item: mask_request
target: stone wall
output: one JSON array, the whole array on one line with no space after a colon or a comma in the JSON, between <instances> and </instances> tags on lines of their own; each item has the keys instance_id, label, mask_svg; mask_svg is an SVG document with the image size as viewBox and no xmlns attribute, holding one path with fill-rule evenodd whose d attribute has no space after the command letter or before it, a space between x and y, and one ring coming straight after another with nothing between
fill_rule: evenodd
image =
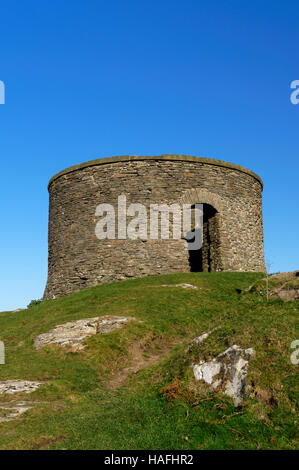
<instances>
[{"instance_id":1,"label":"stone wall","mask_svg":"<svg viewBox=\"0 0 299 470\"><path fill-rule=\"evenodd\" d=\"M202 249L202 270L247 271L265 271L264 260L262 214L262 183L259 177L252 172L239 166L215 160L184 156L163 155L154 157L112 157L89 162L67 169L52 178L49 184L50 205L49 210L49 264L48 279L44 299L52 298L101 283L156 274L190 271L190 252L184 248L185 240L117 240L99 240L95 234L95 227L99 218L95 216L96 207L102 203L109 203L117 207L118 195L127 195L127 205L133 202L141 203L149 208L150 204L174 203L191 204L201 203L211 208L211 215L204 220L204 236L206 240Z\"/></svg>"}]
</instances>

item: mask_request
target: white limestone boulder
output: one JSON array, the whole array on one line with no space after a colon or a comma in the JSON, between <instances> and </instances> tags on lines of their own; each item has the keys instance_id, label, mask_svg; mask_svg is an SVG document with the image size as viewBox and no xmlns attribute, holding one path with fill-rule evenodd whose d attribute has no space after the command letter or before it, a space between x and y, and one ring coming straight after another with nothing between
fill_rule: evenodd
<instances>
[{"instance_id":1,"label":"white limestone boulder","mask_svg":"<svg viewBox=\"0 0 299 470\"><path fill-rule=\"evenodd\" d=\"M192 365L195 379L198 381L202 380L208 384L211 385L212 389L223 389L225 394L233 398L235 406L239 406L242 402L246 391L246 380L248 372L250 360L255 355L253 348L243 349L237 345L233 345L210 361Z\"/></svg>"}]
</instances>

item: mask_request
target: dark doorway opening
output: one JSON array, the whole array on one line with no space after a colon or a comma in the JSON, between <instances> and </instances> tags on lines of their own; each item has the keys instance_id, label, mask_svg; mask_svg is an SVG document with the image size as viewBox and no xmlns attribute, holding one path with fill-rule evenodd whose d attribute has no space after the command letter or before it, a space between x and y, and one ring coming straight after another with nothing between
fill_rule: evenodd
<instances>
[{"instance_id":1,"label":"dark doorway opening","mask_svg":"<svg viewBox=\"0 0 299 470\"><path fill-rule=\"evenodd\" d=\"M188 249L190 272L208 272L221 270L219 251L219 215L215 208L208 204L203 204L203 216L202 239L202 247L198 249ZM190 243L194 242L196 231L201 229L194 229L187 234L189 247ZM193 209L196 206L192 206Z\"/></svg>"}]
</instances>

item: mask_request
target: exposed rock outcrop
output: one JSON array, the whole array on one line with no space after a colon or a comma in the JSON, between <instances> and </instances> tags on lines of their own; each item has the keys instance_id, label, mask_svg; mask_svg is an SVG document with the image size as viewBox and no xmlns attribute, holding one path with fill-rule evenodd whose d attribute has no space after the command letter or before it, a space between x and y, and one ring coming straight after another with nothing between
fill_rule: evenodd
<instances>
[{"instance_id":1,"label":"exposed rock outcrop","mask_svg":"<svg viewBox=\"0 0 299 470\"><path fill-rule=\"evenodd\" d=\"M251 293L257 293L261 295L267 296L269 298L279 298L285 301L291 301L299 299L299 271L295 271L291 272L286 272L269 275L268 277L259 280L250 286L243 290L237 289L238 293L242 294ZM268 291L266 290L268 285Z\"/></svg>"},{"instance_id":2,"label":"exposed rock outcrop","mask_svg":"<svg viewBox=\"0 0 299 470\"><path fill-rule=\"evenodd\" d=\"M179 284L169 284L161 285L161 287L180 287L184 289L193 289L197 290L198 288L198 287L191 284L183 283Z\"/></svg>"},{"instance_id":3,"label":"exposed rock outcrop","mask_svg":"<svg viewBox=\"0 0 299 470\"><path fill-rule=\"evenodd\" d=\"M101 317L88 318L70 322L60 325L58 325L48 332L41 334L35 338L34 345L37 350L41 349L46 346L52 344L70 348L74 351L78 351L83 350L85 346L82 342L88 337L97 334L104 334L121 328L130 321L137 320L132 317L110 316L103 316Z\"/></svg>"},{"instance_id":4,"label":"exposed rock outcrop","mask_svg":"<svg viewBox=\"0 0 299 470\"><path fill-rule=\"evenodd\" d=\"M20 380L8 380L4 381L0 381L0 394L11 394L23 392L24 393L30 393L34 391L40 387L43 383L43 382L32 381Z\"/></svg>"},{"instance_id":5,"label":"exposed rock outcrop","mask_svg":"<svg viewBox=\"0 0 299 470\"><path fill-rule=\"evenodd\" d=\"M33 408L32 403L34 402L21 401L19 402L13 402L1 403L0 406L0 423L9 421L14 420L20 417L20 415Z\"/></svg>"},{"instance_id":6,"label":"exposed rock outcrop","mask_svg":"<svg viewBox=\"0 0 299 470\"><path fill-rule=\"evenodd\" d=\"M272 290L272 296L281 298L283 301L298 300L299 298L299 271L292 271L294 272L283 273L279 273L271 276L270 279L274 279L274 280L279 282L279 285L275 286Z\"/></svg>"},{"instance_id":7,"label":"exposed rock outcrop","mask_svg":"<svg viewBox=\"0 0 299 470\"><path fill-rule=\"evenodd\" d=\"M246 381L250 360L254 354L253 348L243 349L237 345L233 345L215 358L208 362L202 362L196 365L192 365L195 379L199 381L202 380L211 385L212 389L217 390L223 389L225 394L233 398L235 406L238 406L242 403L244 395L246 391Z\"/></svg>"}]
</instances>

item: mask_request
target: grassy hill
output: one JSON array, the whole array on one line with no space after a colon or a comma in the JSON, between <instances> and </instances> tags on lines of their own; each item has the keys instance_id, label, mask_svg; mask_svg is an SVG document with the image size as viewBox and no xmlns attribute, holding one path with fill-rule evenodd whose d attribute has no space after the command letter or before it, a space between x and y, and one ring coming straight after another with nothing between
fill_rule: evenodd
<instances>
[{"instance_id":1,"label":"grassy hill","mask_svg":"<svg viewBox=\"0 0 299 470\"><path fill-rule=\"evenodd\" d=\"M32 394L0 395L0 404L23 400L32 401L33 407L18 419L0 423L0 449L294 449L297 445L296 437L298 402L298 369L290 360L292 341L298 339L298 301L285 302L278 298L266 299L262 274L244 273L186 273L176 275L155 276L94 287L56 300L44 301L23 311L0 313L0 340L4 341L6 349L6 365L0 365L0 380L19 379L45 381L44 385ZM256 354L251 363L248 379L251 393L241 407L235 409L231 399L220 393L211 394L208 389L194 381L190 363L211 359L233 344L256 349ZM33 340L37 335L65 322L103 315L132 316L142 321L128 323L123 329L87 338L85 351L75 353L53 346L37 351L33 348ZM219 327L200 345L190 350L188 346L194 337L215 327ZM191 283L199 290L187 290L177 287L162 287L163 284ZM260 287L248 292L244 290L254 282Z\"/></svg>"}]
</instances>

